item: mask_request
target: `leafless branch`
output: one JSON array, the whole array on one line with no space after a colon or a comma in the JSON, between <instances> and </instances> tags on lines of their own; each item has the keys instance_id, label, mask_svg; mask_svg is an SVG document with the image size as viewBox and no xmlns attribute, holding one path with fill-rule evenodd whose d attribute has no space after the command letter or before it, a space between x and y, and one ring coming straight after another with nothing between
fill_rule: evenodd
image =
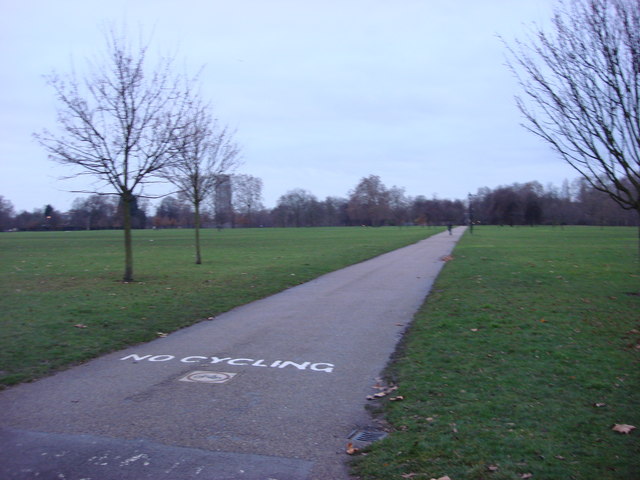
<instances>
[{"instance_id":1,"label":"leafless branch","mask_svg":"<svg viewBox=\"0 0 640 480\"><path fill-rule=\"evenodd\" d=\"M525 41L516 41L513 46L506 45L510 54L509 65L521 85L523 94L516 99L517 105L524 117L524 127L546 141L597 190L605 192L623 208L640 211L640 12L637 0L580 0L569 2L561 1L552 21L553 31L548 33L539 28Z\"/></svg>"}]
</instances>

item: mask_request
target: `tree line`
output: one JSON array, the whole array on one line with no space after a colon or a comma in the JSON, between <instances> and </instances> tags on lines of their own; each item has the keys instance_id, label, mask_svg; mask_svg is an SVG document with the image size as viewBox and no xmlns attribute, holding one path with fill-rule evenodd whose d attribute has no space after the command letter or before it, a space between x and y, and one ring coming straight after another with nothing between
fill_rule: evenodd
<instances>
[{"instance_id":1,"label":"tree line","mask_svg":"<svg viewBox=\"0 0 640 480\"><path fill-rule=\"evenodd\" d=\"M196 242L196 263L200 264L199 230L208 212L206 202L214 200L213 222L217 225L268 226L365 225L369 226L443 223L552 224L576 223L629 225L637 222L640 211L640 72L640 13L636 0L585 0L577 2L560 2L552 19L552 32L535 29L531 37L507 47L510 65L525 93L516 99L527 129L550 144L564 160L583 176L574 188L544 188L537 182L482 189L465 200L445 200L407 197L401 187L386 188L375 174L362 179L346 198L328 198L322 201L303 189L292 190L281 196L276 207L269 212L253 199L250 210L242 212L234 202L234 184L231 174L239 160L239 151L230 133L213 118L210 105L199 96L196 79L173 73L173 58L163 58L155 69L147 66L147 44L132 45L123 34L110 31L103 56L89 63L86 76L50 74L47 78L56 95L58 132L43 131L35 135L52 160L72 168L75 175L91 175L99 185L88 200L66 216L91 227L94 215L91 205L106 204L100 196L113 195L109 208L120 214L125 243L125 283L133 279L131 228L149 225L144 202L145 186L160 179L174 184L180 192L179 198L163 200L154 218L165 226L186 222L169 216L170 206L185 212L192 208ZM49 204L40 215L43 227L53 228L62 216ZM28 213L12 216L3 211L1 221L26 222ZM623 213L615 205L636 215ZM2 210L9 211L4 200Z\"/></svg>"},{"instance_id":2,"label":"tree line","mask_svg":"<svg viewBox=\"0 0 640 480\"><path fill-rule=\"evenodd\" d=\"M622 209L606 194L595 189L582 179L577 179L572 182L564 181L561 186L549 185L545 187L536 181L501 186L494 188L483 187L464 199L453 200L406 195L404 188L395 186L388 188L377 175L365 176L345 197L331 196L321 200L309 191L299 188L291 190L280 196L274 208L265 208L262 199L263 181L253 175L229 175L229 195L216 204L214 195L203 206L200 217L202 226L206 228L349 226L386 226L466 224L517 225L594 225L631 226L637 225L637 216L631 211ZM122 229L122 203L115 197L94 194L74 200L70 210L62 212L50 205L35 210L16 213L10 201L0 196L0 229L4 231L13 230L79 230ZM136 199L130 207L133 228L195 228L194 205L182 194L167 196L154 206L148 199Z\"/></svg>"}]
</instances>

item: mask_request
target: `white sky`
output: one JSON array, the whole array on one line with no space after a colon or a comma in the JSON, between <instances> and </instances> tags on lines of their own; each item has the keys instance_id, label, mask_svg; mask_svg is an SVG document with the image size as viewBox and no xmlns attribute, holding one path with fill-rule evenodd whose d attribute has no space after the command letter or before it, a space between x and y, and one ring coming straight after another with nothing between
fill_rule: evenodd
<instances>
[{"instance_id":1,"label":"white sky","mask_svg":"<svg viewBox=\"0 0 640 480\"><path fill-rule=\"evenodd\" d=\"M345 197L365 175L378 174L386 186L405 187L408 195L460 199L482 187L537 180L545 185L575 178L576 174L541 141L522 128L513 98L519 87L505 65L505 50L497 34L509 39L522 37L532 22L546 24L552 13L553 0L25 0L0 0L0 57L3 66L0 82L0 194L13 203L17 211L39 208L49 203L64 212L78 195L67 191L84 188L80 180L58 180L71 171L47 159L45 151L32 139L32 133L55 126L54 93L42 77L54 70L64 74L104 48L103 25L126 22L135 35L141 29L158 51L173 53L190 74L203 67L202 94L213 103L218 120L235 128L245 164L238 171L262 178L266 207L274 207L279 196L294 188L305 188L321 200L330 195Z\"/></svg>"}]
</instances>

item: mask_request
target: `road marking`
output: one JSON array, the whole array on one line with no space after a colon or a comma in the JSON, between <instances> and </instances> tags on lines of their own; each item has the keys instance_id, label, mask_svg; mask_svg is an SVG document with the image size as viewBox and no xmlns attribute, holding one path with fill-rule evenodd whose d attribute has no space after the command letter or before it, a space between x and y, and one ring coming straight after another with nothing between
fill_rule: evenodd
<instances>
[{"instance_id":1,"label":"road marking","mask_svg":"<svg viewBox=\"0 0 640 480\"><path fill-rule=\"evenodd\" d=\"M204 371L194 371L179 379L179 381L200 383L217 384L225 383L232 379L237 373L218 372Z\"/></svg>"},{"instance_id":2,"label":"road marking","mask_svg":"<svg viewBox=\"0 0 640 480\"><path fill-rule=\"evenodd\" d=\"M309 361L297 362L286 360L277 360L270 362L264 359L242 358L193 355L179 358L174 355L164 354L153 355L149 354L145 355L131 354L119 359L123 361L129 360L135 363L146 361L155 363L160 362L179 361L183 363L196 363L200 365L215 364L221 364L225 363L232 366L276 368L283 369L285 368L330 373L334 371L335 365L331 363L323 362L313 362Z\"/></svg>"}]
</instances>

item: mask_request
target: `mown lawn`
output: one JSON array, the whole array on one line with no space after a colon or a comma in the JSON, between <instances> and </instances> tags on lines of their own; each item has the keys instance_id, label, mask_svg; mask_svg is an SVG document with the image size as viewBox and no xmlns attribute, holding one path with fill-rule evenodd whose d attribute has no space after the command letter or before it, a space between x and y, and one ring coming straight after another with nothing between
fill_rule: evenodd
<instances>
[{"instance_id":1,"label":"mown lawn","mask_svg":"<svg viewBox=\"0 0 640 480\"><path fill-rule=\"evenodd\" d=\"M363 479L428 479L448 476L453 480L543 479L547 480L640 479L640 271L637 256L637 230L632 228L557 227L541 228L480 227L463 237L414 322L387 373L388 382L398 385L403 401L381 401L377 407L391 434L385 439L372 445L370 452L355 459L355 471ZM634 425L639 428L626 435L611 430L615 424Z\"/></svg>"},{"instance_id":2,"label":"mown lawn","mask_svg":"<svg viewBox=\"0 0 640 480\"><path fill-rule=\"evenodd\" d=\"M124 268L122 231L8 233L0 234L0 387L34 379L62 368L129 345L143 342L246 303L309 280L322 274L420 240L442 230L433 228L359 228L325 228L204 230L202 241L203 265L195 265L192 230L150 230L134 232L134 283L121 283Z\"/></svg>"}]
</instances>

